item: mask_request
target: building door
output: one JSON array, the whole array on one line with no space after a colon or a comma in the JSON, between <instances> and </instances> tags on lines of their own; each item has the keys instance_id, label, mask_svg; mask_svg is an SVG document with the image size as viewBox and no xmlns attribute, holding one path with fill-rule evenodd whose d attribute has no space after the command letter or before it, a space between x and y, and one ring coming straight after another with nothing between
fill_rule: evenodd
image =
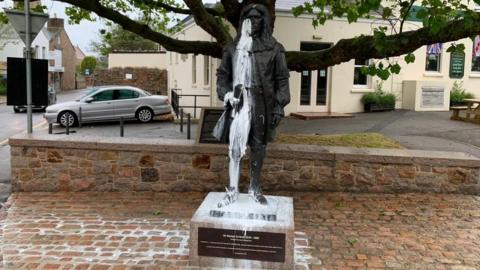
<instances>
[{"instance_id":1,"label":"building door","mask_svg":"<svg viewBox=\"0 0 480 270\"><path fill-rule=\"evenodd\" d=\"M301 74L300 101L299 111L304 112L328 112L328 92L329 78L328 74L329 68L324 68L324 69L308 71L302 71ZM307 51L320 50L329 48L332 44L328 43L324 43L302 42L301 45L301 51Z\"/></svg>"}]
</instances>

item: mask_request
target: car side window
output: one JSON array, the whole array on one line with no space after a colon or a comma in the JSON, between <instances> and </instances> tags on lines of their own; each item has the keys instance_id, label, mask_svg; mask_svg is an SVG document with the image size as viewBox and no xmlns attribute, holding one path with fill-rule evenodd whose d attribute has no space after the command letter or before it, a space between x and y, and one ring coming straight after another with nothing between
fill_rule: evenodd
<instances>
[{"instance_id":1,"label":"car side window","mask_svg":"<svg viewBox=\"0 0 480 270\"><path fill-rule=\"evenodd\" d=\"M113 98L113 90L105 90L93 96L95 102L96 101L111 101Z\"/></svg>"},{"instance_id":2,"label":"car side window","mask_svg":"<svg viewBox=\"0 0 480 270\"><path fill-rule=\"evenodd\" d=\"M139 95L136 91L128 90L116 90L117 92L116 99L120 100L124 99L128 99L137 98L139 97Z\"/></svg>"}]
</instances>

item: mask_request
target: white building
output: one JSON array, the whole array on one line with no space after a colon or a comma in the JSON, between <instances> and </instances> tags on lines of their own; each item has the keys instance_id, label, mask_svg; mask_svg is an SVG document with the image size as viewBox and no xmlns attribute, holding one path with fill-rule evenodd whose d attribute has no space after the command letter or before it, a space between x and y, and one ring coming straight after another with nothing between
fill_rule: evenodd
<instances>
[{"instance_id":1,"label":"white building","mask_svg":"<svg viewBox=\"0 0 480 270\"><path fill-rule=\"evenodd\" d=\"M396 107L411 109L412 98L416 105L412 109L421 110L448 110L449 91L455 81L462 81L465 88L480 98L480 55L472 56L473 42L469 38L458 41L465 44L464 76L460 78L451 78L449 71L450 67L451 54L446 52L450 43L429 47L431 53L427 53L427 46L422 47L414 52L416 60L413 64L406 64L402 57L390 58L403 66L400 74L391 76L388 80L381 82L380 78L365 76L360 71L360 67L368 63L353 60L321 70L297 72L290 72L290 82L291 102L285 109L286 114L302 112L323 112L342 113L363 112L363 106L360 101L363 94L374 91L379 83L385 91L394 93L397 97ZM346 19L336 18L315 29L312 25L311 17L307 15L296 17L292 15L291 8L302 4L304 0L277 0L276 5L276 21L273 35L288 51L301 50L317 50L330 47L341 39L355 37L361 34L372 35L374 27L381 25L389 27L387 23L380 20L362 19L355 23L349 24ZM198 98L198 106L217 106L221 105L216 94L216 70L221 60L205 56L168 52L167 56L169 80L169 89L176 89L181 94L209 95L209 98ZM192 18L187 18L183 29L172 36L181 40L198 40L213 41L212 37L197 25ZM412 20L406 22L406 29L411 30L421 28L421 22ZM193 98L183 97L180 105L193 106ZM422 97L426 100L428 95L430 100L422 102ZM404 103L404 99L409 101Z\"/></svg>"}]
</instances>

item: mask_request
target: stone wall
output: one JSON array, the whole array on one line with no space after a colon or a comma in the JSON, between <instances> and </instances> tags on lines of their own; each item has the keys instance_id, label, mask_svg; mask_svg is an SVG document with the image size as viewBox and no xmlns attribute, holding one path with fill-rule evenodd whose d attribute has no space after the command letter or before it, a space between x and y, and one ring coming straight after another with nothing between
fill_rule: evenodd
<instances>
[{"instance_id":1,"label":"stone wall","mask_svg":"<svg viewBox=\"0 0 480 270\"><path fill-rule=\"evenodd\" d=\"M196 144L192 141L179 140L90 137L82 137L58 135L18 135L10 139L11 152L12 182L14 191L169 191L173 192L222 190L228 182L228 173L227 148L223 145ZM262 185L265 190L332 191L375 192L426 192L480 194L479 170L480 160L468 154L453 152L346 148L271 144L268 150L268 156L264 165ZM247 185L247 168L248 160L245 160L241 180L243 187Z\"/></svg>"},{"instance_id":2,"label":"stone wall","mask_svg":"<svg viewBox=\"0 0 480 270\"><path fill-rule=\"evenodd\" d=\"M94 73L94 86L109 85L128 85L138 87L148 91L153 94L167 95L167 71L153 68L134 68L129 67L125 68L97 69ZM131 79L127 79L127 74L131 74Z\"/></svg>"}]
</instances>

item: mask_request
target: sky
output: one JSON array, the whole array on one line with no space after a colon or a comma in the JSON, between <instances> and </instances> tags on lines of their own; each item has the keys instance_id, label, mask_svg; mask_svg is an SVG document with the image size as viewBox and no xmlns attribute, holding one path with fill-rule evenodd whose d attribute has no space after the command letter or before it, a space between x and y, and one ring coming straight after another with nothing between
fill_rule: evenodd
<instances>
[{"instance_id":1,"label":"sky","mask_svg":"<svg viewBox=\"0 0 480 270\"><path fill-rule=\"evenodd\" d=\"M100 29L105 28L104 22L100 21L93 22L83 21L77 25L71 25L68 23L68 19L65 13L65 9L68 5L64 3L59 2L50 0L42 0L42 4L46 6L51 17L61 18L65 19L65 28L73 44L73 45L77 45L83 50L85 54L90 55L95 55L90 49L90 45L93 40L98 40L98 34ZM0 3L0 7L12 7L12 0L8 0Z\"/></svg>"}]
</instances>

